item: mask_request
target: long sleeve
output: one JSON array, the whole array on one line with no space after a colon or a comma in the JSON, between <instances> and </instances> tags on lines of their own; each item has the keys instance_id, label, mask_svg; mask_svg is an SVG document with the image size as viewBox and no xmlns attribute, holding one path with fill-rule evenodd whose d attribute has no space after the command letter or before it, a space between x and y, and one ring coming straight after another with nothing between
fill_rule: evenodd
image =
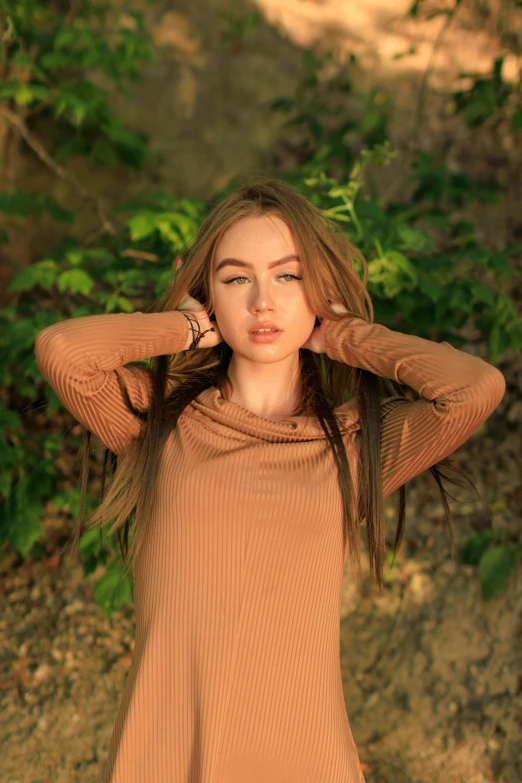
<instances>
[{"instance_id":1,"label":"long sleeve","mask_svg":"<svg viewBox=\"0 0 522 783\"><path fill-rule=\"evenodd\" d=\"M381 456L383 497L387 496L411 479L450 454L467 440L493 412L502 400L506 387L504 376L498 369L481 359L456 348L445 342L439 343L416 336L394 331L380 324L368 324L363 319L350 317L330 322L325 333L326 353L330 358L409 386L420 395L421 399L414 401L394 397L381 402Z\"/></svg>"},{"instance_id":2,"label":"long sleeve","mask_svg":"<svg viewBox=\"0 0 522 783\"><path fill-rule=\"evenodd\" d=\"M185 348L190 327L188 321L180 311L173 310L157 313L105 314L79 317L61 321L41 331L36 338L35 347L36 362L42 374L66 408L80 423L99 437L104 444L117 454L123 451L140 432L143 425L128 409L123 398L118 376L124 385L134 406L143 412L148 408L151 390L151 376L146 368L125 365L155 356L175 354Z\"/></svg>"}]
</instances>

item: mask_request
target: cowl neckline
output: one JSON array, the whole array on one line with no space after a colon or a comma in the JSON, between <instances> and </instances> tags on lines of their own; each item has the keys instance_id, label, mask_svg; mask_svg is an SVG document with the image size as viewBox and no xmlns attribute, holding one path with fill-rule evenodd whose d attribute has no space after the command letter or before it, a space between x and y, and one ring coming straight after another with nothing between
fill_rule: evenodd
<instances>
[{"instance_id":1,"label":"cowl neckline","mask_svg":"<svg viewBox=\"0 0 522 783\"><path fill-rule=\"evenodd\" d=\"M210 387L199 393L190 404L193 411L206 418L208 423L212 422L218 425L228 428L234 432L272 442L284 442L318 440L328 438L316 416L312 414L288 416L279 421L273 421L257 414L245 408L234 401L225 399L217 387ZM342 434L358 427L358 415L354 407L354 400L350 400L335 409Z\"/></svg>"}]
</instances>

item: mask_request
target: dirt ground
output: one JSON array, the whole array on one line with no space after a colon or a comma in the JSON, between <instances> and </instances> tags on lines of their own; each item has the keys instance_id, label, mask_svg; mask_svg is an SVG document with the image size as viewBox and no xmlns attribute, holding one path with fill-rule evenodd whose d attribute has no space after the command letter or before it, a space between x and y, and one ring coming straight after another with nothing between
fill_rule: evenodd
<instances>
[{"instance_id":1,"label":"dirt ground","mask_svg":"<svg viewBox=\"0 0 522 783\"><path fill-rule=\"evenodd\" d=\"M368 783L514 783L522 779L522 759L520 754L522 655L520 644L522 591L519 569L513 574L504 592L487 604L482 600L477 568L460 564L459 552L468 535L481 527L482 505L472 496L449 492L467 505L449 501L456 524L456 558L451 559L448 535L442 523L442 510L431 476L424 474L410 483L407 490L407 524L405 540L394 568L389 571L383 594L370 590L367 576L358 584L346 568L341 617L341 666L347 712ZM0 587L4 602L0 623L2 658L0 685L2 783L99 783L119 702L132 657L135 613L131 607L115 612L108 620L93 600L92 589L97 573L82 579L82 567L60 563L53 554L72 529L50 513L47 522L46 560L14 567L12 559L0 563ZM490 506L495 527L513 526L520 519L521 496L516 494L518 439L508 417L516 404L512 390L486 424L456 453L461 467L470 470L485 503ZM394 528L395 500L387 506L390 536Z\"/></svg>"},{"instance_id":2,"label":"dirt ground","mask_svg":"<svg viewBox=\"0 0 522 783\"><path fill-rule=\"evenodd\" d=\"M396 564L381 595L371 591L366 579L357 585L347 568L341 618L341 658L346 707L368 783L515 783L522 780L522 718L521 585L519 565L502 595L484 604L476 567L461 565L459 554L466 537L485 526L479 499L449 486L449 493L468 504L449 501L456 525L455 557L452 561L438 490L429 472L407 484L407 533ZM256 5L266 16L245 45L225 36L233 28L219 13L233 6L224 0L178 0L156 4L146 12L163 55L148 71L145 84L132 87L132 101L113 98L121 116L135 128L148 132L161 164L152 181L93 171L81 163L71 164L84 183L115 199L124 182L128 198L150 187L190 196L203 196L219 188L232 175L271 161L283 120L267 113L267 101L292 93L301 78L301 45L337 43L341 51L356 51L373 79L395 86L398 110L393 133L398 142L407 138L422 77L441 26L441 19L414 26L404 16L408 1L260 0ZM73 521L57 518L50 506L47 520L46 559L33 565L10 558L0 562L0 705L1 783L99 783L120 698L132 658L135 616L131 606L107 619L93 600L92 588L98 574L83 578L81 568L60 563L53 553L72 531ZM499 365L509 384L506 396L491 418L454 456L473 479L491 513L494 527L517 529L522 511L520 441L522 359L511 351ZM485 211L480 227L493 246L502 246L519 223L520 183L513 162L520 153L486 136L471 138L463 128L453 128L448 155L461 167L471 163L478 172L494 162L510 197ZM442 41L433 64L433 83L441 89L451 83L456 70L489 65L488 33L464 18ZM427 146L436 149L447 142L448 133L429 102L426 120ZM30 258L55 242L52 226L42 220L26 248ZM49 173L27 155L24 176L27 187L49 187ZM393 60L394 53L408 49L413 39L418 49L414 59ZM75 200L63 182L52 184L57 198ZM488 358L483 344L472 340L465 349ZM396 498L387 507L392 541Z\"/></svg>"}]
</instances>

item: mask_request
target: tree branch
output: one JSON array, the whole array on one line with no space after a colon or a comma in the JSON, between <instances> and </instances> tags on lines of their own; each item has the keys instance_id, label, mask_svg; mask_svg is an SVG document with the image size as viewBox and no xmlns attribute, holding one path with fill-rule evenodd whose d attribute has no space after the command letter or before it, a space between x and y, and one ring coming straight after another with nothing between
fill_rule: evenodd
<instances>
[{"instance_id":1,"label":"tree branch","mask_svg":"<svg viewBox=\"0 0 522 783\"><path fill-rule=\"evenodd\" d=\"M413 136L417 144L418 138L420 127L423 117L424 109L428 80L433 70L435 57L450 26L461 4L461 0L454 0L454 5L452 9L447 12L445 22L441 28L434 42L432 50L420 85L414 121Z\"/></svg>"},{"instance_id":2,"label":"tree branch","mask_svg":"<svg viewBox=\"0 0 522 783\"><path fill-rule=\"evenodd\" d=\"M28 128L24 120L18 115L5 106L0 105L0 115L4 117L9 123L15 127L20 135L41 161L47 166L60 178L68 183L85 199L92 201L96 204L97 212L103 227L103 230L115 236L116 230L113 224L106 215L101 203L101 199L94 193L85 188L72 174L54 160L41 143Z\"/></svg>"}]
</instances>

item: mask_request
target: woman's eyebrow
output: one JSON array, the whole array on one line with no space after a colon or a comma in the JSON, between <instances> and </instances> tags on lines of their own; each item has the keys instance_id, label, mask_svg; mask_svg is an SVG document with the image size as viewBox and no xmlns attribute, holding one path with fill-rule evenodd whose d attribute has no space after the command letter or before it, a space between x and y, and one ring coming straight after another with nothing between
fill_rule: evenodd
<instances>
[{"instance_id":1,"label":"woman's eyebrow","mask_svg":"<svg viewBox=\"0 0 522 783\"><path fill-rule=\"evenodd\" d=\"M222 268L227 265L250 268L254 268L254 265L236 258L225 258L218 263L215 270L216 273ZM299 256L291 254L272 262L268 266L268 268L272 268L292 260L300 261Z\"/></svg>"}]
</instances>

